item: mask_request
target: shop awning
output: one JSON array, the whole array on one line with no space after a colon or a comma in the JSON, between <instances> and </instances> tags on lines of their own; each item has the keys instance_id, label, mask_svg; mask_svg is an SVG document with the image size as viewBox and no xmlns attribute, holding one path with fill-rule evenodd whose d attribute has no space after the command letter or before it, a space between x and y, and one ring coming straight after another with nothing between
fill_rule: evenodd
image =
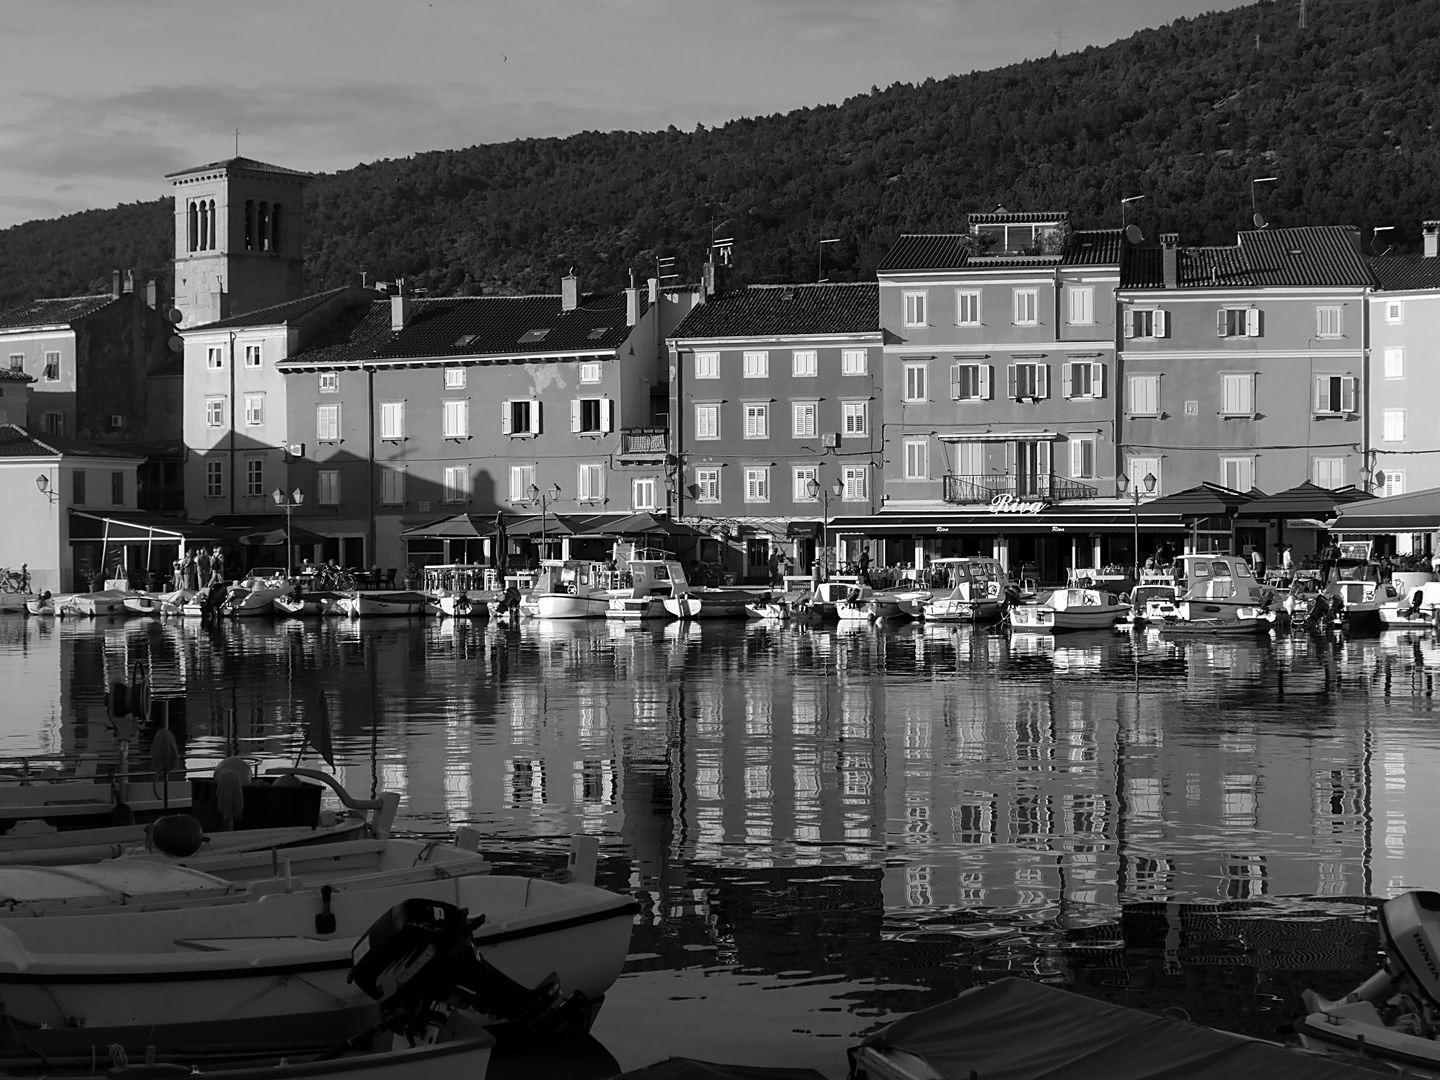
<instances>
[{"instance_id":1,"label":"shop awning","mask_svg":"<svg viewBox=\"0 0 1440 1080\"><path fill-rule=\"evenodd\" d=\"M792 521L787 524L786 534L787 538L796 539L802 538L807 539L818 538L821 534L821 523L817 522L797 521Z\"/></svg>"},{"instance_id":2,"label":"shop awning","mask_svg":"<svg viewBox=\"0 0 1440 1080\"><path fill-rule=\"evenodd\" d=\"M586 533L595 515L545 514L507 523L506 532L509 537L552 537L574 536Z\"/></svg>"},{"instance_id":3,"label":"shop awning","mask_svg":"<svg viewBox=\"0 0 1440 1080\"><path fill-rule=\"evenodd\" d=\"M1110 504L1102 507L1049 507L1037 513L991 512L987 510L901 513L897 512L863 516L836 517L828 523L829 535L899 536L908 535L975 535L1075 533L1140 530L1149 533L1184 531L1186 523L1179 515L1169 514L1136 515Z\"/></svg>"},{"instance_id":4,"label":"shop awning","mask_svg":"<svg viewBox=\"0 0 1440 1080\"><path fill-rule=\"evenodd\" d=\"M460 514L416 525L402 530L401 537L420 537L477 539L495 535L497 530L493 519L473 514Z\"/></svg>"},{"instance_id":5,"label":"shop awning","mask_svg":"<svg viewBox=\"0 0 1440 1080\"><path fill-rule=\"evenodd\" d=\"M106 540L113 543L185 542L189 543L235 540L234 532L215 525L194 523L167 515L130 512L98 514L72 509L70 513L70 541Z\"/></svg>"},{"instance_id":6,"label":"shop awning","mask_svg":"<svg viewBox=\"0 0 1440 1080\"><path fill-rule=\"evenodd\" d=\"M1327 489L1306 481L1296 487L1251 501L1242 507L1237 516L1245 518L1278 518L1282 519L1303 518L1330 519L1345 505L1374 499L1373 495L1353 486L1336 489Z\"/></svg>"},{"instance_id":7,"label":"shop awning","mask_svg":"<svg viewBox=\"0 0 1440 1080\"><path fill-rule=\"evenodd\" d=\"M1239 510L1263 494L1255 491L1242 492L1208 482L1204 482L1194 487L1139 503L1137 513L1143 518L1153 515L1176 515L1187 520L1211 517L1234 517Z\"/></svg>"},{"instance_id":8,"label":"shop awning","mask_svg":"<svg viewBox=\"0 0 1440 1080\"><path fill-rule=\"evenodd\" d=\"M647 512L639 512L616 518L594 518L587 524L584 531L588 535L613 536L653 535L689 537L704 536L708 534L692 526Z\"/></svg>"},{"instance_id":9,"label":"shop awning","mask_svg":"<svg viewBox=\"0 0 1440 1080\"><path fill-rule=\"evenodd\" d=\"M1333 532L1352 533L1398 533L1440 530L1440 488L1431 488L1407 494L1377 498L1344 506L1329 527Z\"/></svg>"}]
</instances>

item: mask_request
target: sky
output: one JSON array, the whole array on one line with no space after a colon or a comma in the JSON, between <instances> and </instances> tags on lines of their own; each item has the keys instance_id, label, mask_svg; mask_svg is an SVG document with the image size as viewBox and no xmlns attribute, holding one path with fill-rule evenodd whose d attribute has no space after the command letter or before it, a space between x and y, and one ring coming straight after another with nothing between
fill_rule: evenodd
<instances>
[{"instance_id":1,"label":"sky","mask_svg":"<svg viewBox=\"0 0 1440 1080\"><path fill-rule=\"evenodd\" d=\"M237 127L241 155L311 172L333 172L366 162L431 150L595 130L683 129L844 100L870 90L1102 45L1177 19L1240 6L1246 0L343 0L0 0L0 226L168 194L165 173L234 156Z\"/></svg>"}]
</instances>

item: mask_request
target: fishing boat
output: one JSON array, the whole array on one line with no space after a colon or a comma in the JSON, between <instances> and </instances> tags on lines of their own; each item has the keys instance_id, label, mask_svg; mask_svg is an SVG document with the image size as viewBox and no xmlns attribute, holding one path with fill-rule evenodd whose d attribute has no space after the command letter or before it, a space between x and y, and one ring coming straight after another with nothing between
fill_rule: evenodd
<instances>
[{"instance_id":1,"label":"fishing boat","mask_svg":"<svg viewBox=\"0 0 1440 1080\"><path fill-rule=\"evenodd\" d=\"M1185 620L1236 617L1238 610L1268 607L1276 602L1276 592L1254 577L1246 558L1214 553L1181 555L1176 558L1173 567L1174 582L1181 594L1176 606L1176 617Z\"/></svg>"},{"instance_id":2,"label":"fishing boat","mask_svg":"<svg viewBox=\"0 0 1440 1080\"><path fill-rule=\"evenodd\" d=\"M939 622L977 622L998 618L1002 611L1009 585L1008 576L999 561L986 556L937 558L931 564L931 577L936 583L930 598L921 605L924 619Z\"/></svg>"},{"instance_id":3,"label":"fishing boat","mask_svg":"<svg viewBox=\"0 0 1440 1080\"><path fill-rule=\"evenodd\" d=\"M1055 590L1045 597L1034 602L1016 605L1010 609L1011 628L1017 632L1042 633L1083 630L1110 629L1125 614L1126 608L1114 593L1092 588L1067 587Z\"/></svg>"},{"instance_id":4,"label":"fishing boat","mask_svg":"<svg viewBox=\"0 0 1440 1080\"><path fill-rule=\"evenodd\" d=\"M665 602L676 590L689 588L683 566L673 554L655 549L639 549L623 561L617 586L611 593L605 615L607 619L622 622L637 622L668 617Z\"/></svg>"},{"instance_id":5,"label":"fishing boat","mask_svg":"<svg viewBox=\"0 0 1440 1080\"><path fill-rule=\"evenodd\" d=\"M679 588L677 583L676 591L662 600L665 612L675 618L686 620L719 620L742 619L746 617L745 605L754 599L754 594L746 590L714 587L689 587Z\"/></svg>"},{"instance_id":6,"label":"fishing boat","mask_svg":"<svg viewBox=\"0 0 1440 1080\"><path fill-rule=\"evenodd\" d=\"M1294 1022L1294 1029L1304 1047L1330 1053L1360 1054L1405 1075L1440 1075L1440 1049L1435 1022L1440 999L1440 892L1415 890L1394 897L1380 907L1377 918L1385 961L1381 969L1343 997L1332 1001L1310 990L1302 995L1308 1014Z\"/></svg>"},{"instance_id":7,"label":"fishing boat","mask_svg":"<svg viewBox=\"0 0 1440 1080\"><path fill-rule=\"evenodd\" d=\"M856 575L838 575L821 582L815 590L815 604L823 620L833 620L840 618L839 605L842 600L864 600L874 591L872 587L861 582Z\"/></svg>"},{"instance_id":8,"label":"fishing boat","mask_svg":"<svg viewBox=\"0 0 1440 1080\"><path fill-rule=\"evenodd\" d=\"M1387 629L1440 627L1440 582L1430 581L1421 584L1381 604L1378 610L1381 619Z\"/></svg>"},{"instance_id":9,"label":"fishing boat","mask_svg":"<svg viewBox=\"0 0 1440 1080\"><path fill-rule=\"evenodd\" d=\"M1181 596L1180 589L1167 577L1164 581L1142 580L1124 599L1127 608L1126 613L1114 626L1117 631L1129 632L1169 618L1178 618L1178 604Z\"/></svg>"},{"instance_id":10,"label":"fishing boat","mask_svg":"<svg viewBox=\"0 0 1440 1080\"><path fill-rule=\"evenodd\" d=\"M614 590L620 587L620 572L607 570L602 563L585 560L547 560L542 561L532 588L522 601L522 613L529 617L545 619L585 619L605 617Z\"/></svg>"},{"instance_id":11,"label":"fishing boat","mask_svg":"<svg viewBox=\"0 0 1440 1080\"><path fill-rule=\"evenodd\" d=\"M432 609L432 597L422 592L406 590L389 592L360 592L349 594L337 600L336 604L342 612L352 618L371 617L410 617L428 615Z\"/></svg>"},{"instance_id":12,"label":"fishing boat","mask_svg":"<svg viewBox=\"0 0 1440 1080\"><path fill-rule=\"evenodd\" d=\"M345 594L329 591L304 592L297 596L291 594L276 596L273 601L274 609L277 615L292 617L342 616L348 613L339 604L345 598Z\"/></svg>"},{"instance_id":13,"label":"fishing boat","mask_svg":"<svg viewBox=\"0 0 1440 1080\"><path fill-rule=\"evenodd\" d=\"M273 614L273 602L276 597L290 593L295 583L284 569L273 567L256 567L229 588L222 611L230 616L247 617ZM199 615L203 611L197 610L194 614Z\"/></svg>"},{"instance_id":14,"label":"fishing boat","mask_svg":"<svg viewBox=\"0 0 1440 1080\"><path fill-rule=\"evenodd\" d=\"M1381 568L1368 560L1370 542L1346 542L1345 549L1351 553L1339 559L1328 580L1321 588L1321 595L1328 606L1332 617L1338 620L1343 617L1344 624L1352 629L1379 624L1382 607L1399 599L1399 591L1388 581L1384 580Z\"/></svg>"}]
</instances>

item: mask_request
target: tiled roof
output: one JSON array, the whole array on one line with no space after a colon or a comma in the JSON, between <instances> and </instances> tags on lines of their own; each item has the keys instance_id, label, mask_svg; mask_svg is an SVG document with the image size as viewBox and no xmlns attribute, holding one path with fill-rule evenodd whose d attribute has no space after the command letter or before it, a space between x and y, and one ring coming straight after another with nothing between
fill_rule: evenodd
<instances>
[{"instance_id":1,"label":"tiled roof","mask_svg":"<svg viewBox=\"0 0 1440 1080\"><path fill-rule=\"evenodd\" d=\"M1440 257L1427 257L1420 255L1379 256L1370 262L1381 289L1395 291L1440 288Z\"/></svg>"},{"instance_id":2,"label":"tiled roof","mask_svg":"<svg viewBox=\"0 0 1440 1080\"><path fill-rule=\"evenodd\" d=\"M101 295L38 299L23 305L0 312L0 329L16 329L28 327L66 324L92 314L118 300L109 293Z\"/></svg>"},{"instance_id":3,"label":"tiled roof","mask_svg":"<svg viewBox=\"0 0 1440 1080\"><path fill-rule=\"evenodd\" d=\"M221 170L228 172L244 171L266 173L308 178L312 174L275 165L244 157L232 157L232 158L193 167L166 174L165 178L174 178L194 173Z\"/></svg>"},{"instance_id":4,"label":"tiled roof","mask_svg":"<svg viewBox=\"0 0 1440 1080\"><path fill-rule=\"evenodd\" d=\"M184 327L187 331L200 329L211 330L280 325L297 319L346 290L346 286L303 297L295 300L194 327Z\"/></svg>"},{"instance_id":5,"label":"tiled roof","mask_svg":"<svg viewBox=\"0 0 1440 1080\"><path fill-rule=\"evenodd\" d=\"M672 334L672 338L711 338L789 335L856 334L879 333L878 285L872 282L753 286L717 295L692 310Z\"/></svg>"},{"instance_id":6,"label":"tiled roof","mask_svg":"<svg viewBox=\"0 0 1440 1080\"><path fill-rule=\"evenodd\" d=\"M118 448L112 448L74 441L49 435L39 436L33 435L24 428L14 424L0 425L0 457L51 457L55 456L117 458L137 458L139 456Z\"/></svg>"},{"instance_id":7,"label":"tiled roof","mask_svg":"<svg viewBox=\"0 0 1440 1080\"><path fill-rule=\"evenodd\" d=\"M1001 207L994 211L986 213L968 213L967 218L967 225L994 224L1043 224L1069 221L1069 211L1052 211L1012 212Z\"/></svg>"},{"instance_id":8,"label":"tiled roof","mask_svg":"<svg viewBox=\"0 0 1440 1080\"><path fill-rule=\"evenodd\" d=\"M1367 287L1376 282L1369 263L1358 250L1358 231L1349 226L1312 226L1240 232L1237 245L1224 247L1182 247L1177 250L1177 287ZM1134 250L1121 287L1140 288L1163 288L1163 261L1158 248ZM1140 256L1147 249L1154 254Z\"/></svg>"},{"instance_id":9,"label":"tiled roof","mask_svg":"<svg viewBox=\"0 0 1440 1080\"><path fill-rule=\"evenodd\" d=\"M1077 230L1072 233L1061 261L1062 266L1115 266L1121 261L1122 231L1118 229L1100 229L1096 230Z\"/></svg>"},{"instance_id":10,"label":"tiled roof","mask_svg":"<svg viewBox=\"0 0 1440 1080\"><path fill-rule=\"evenodd\" d=\"M973 242L968 234L902 234L877 268L877 272L912 270L945 270L960 269L966 265Z\"/></svg>"},{"instance_id":11,"label":"tiled roof","mask_svg":"<svg viewBox=\"0 0 1440 1080\"><path fill-rule=\"evenodd\" d=\"M402 331L391 331L391 298L385 295L370 303L348 307L280 366L342 364L370 360L524 354L547 355L614 350L633 333L626 321L626 295L622 292L587 294L573 311L563 311L559 295L412 299L408 323ZM646 293L640 292L640 315L647 309Z\"/></svg>"},{"instance_id":12,"label":"tiled roof","mask_svg":"<svg viewBox=\"0 0 1440 1080\"><path fill-rule=\"evenodd\" d=\"M0 368L0 381L26 382L27 383L35 381L34 377L26 374L21 371L12 370L8 368Z\"/></svg>"}]
</instances>

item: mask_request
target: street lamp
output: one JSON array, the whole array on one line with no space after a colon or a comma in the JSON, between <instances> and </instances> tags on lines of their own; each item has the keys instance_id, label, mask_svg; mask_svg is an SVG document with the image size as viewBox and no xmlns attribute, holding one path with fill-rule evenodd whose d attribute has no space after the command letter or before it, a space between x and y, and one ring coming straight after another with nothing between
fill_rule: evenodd
<instances>
[{"instance_id":1,"label":"street lamp","mask_svg":"<svg viewBox=\"0 0 1440 1080\"><path fill-rule=\"evenodd\" d=\"M546 521L547 491L540 489L537 485L532 484L530 490L533 499L538 499L541 505L542 551L547 550ZM548 490L548 501L557 501L562 491L557 483L553 483Z\"/></svg>"},{"instance_id":2,"label":"street lamp","mask_svg":"<svg viewBox=\"0 0 1440 1080\"><path fill-rule=\"evenodd\" d=\"M1135 568L1134 581L1138 584L1141 576L1140 572L1141 566L1139 551L1138 518L1138 506L1143 494L1153 494L1157 481L1155 476L1148 471L1143 480L1132 488L1131 481L1123 472L1116 477L1116 487L1122 498L1128 494L1132 503L1133 545Z\"/></svg>"},{"instance_id":3,"label":"street lamp","mask_svg":"<svg viewBox=\"0 0 1440 1080\"><path fill-rule=\"evenodd\" d=\"M287 576L290 572L293 556L291 541L291 516L294 508L302 505L305 497L303 491L298 487L288 494L282 489L278 487L271 493L272 501L285 509L286 533L285 569Z\"/></svg>"},{"instance_id":4,"label":"street lamp","mask_svg":"<svg viewBox=\"0 0 1440 1080\"><path fill-rule=\"evenodd\" d=\"M42 473L38 475L35 482L38 489L42 495L46 497L48 501L53 502L57 501L60 493L51 491L51 483L47 474Z\"/></svg>"},{"instance_id":5,"label":"street lamp","mask_svg":"<svg viewBox=\"0 0 1440 1080\"><path fill-rule=\"evenodd\" d=\"M811 478L806 484L806 492L812 500L818 498L822 499L822 535L821 558L828 571L828 526L829 520L828 503L831 497L840 498L844 495L844 482L838 479L833 482L828 489L822 487L816 478Z\"/></svg>"}]
</instances>

